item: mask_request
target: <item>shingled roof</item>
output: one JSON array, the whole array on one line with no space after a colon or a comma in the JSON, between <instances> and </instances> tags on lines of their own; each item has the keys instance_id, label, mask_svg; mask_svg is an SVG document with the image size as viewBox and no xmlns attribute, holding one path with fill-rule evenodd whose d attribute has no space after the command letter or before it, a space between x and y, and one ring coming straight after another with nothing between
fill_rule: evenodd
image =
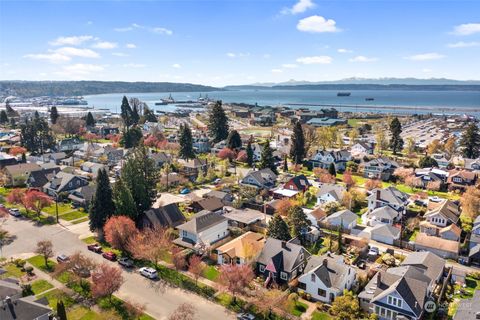
<instances>
[{"instance_id":1,"label":"shingled roof","mask_svg":"<svg viewBox=\"0 0 480 320\"><path fill-rule=\"evenodd\" d=\"M200 232L210 228L216 225L228 220L219 213L207 211L206 210L198 213L190 220L187 222L178 226L177 225L177 229L182 230L196 234Z\"/></svg>"}]
</instances>

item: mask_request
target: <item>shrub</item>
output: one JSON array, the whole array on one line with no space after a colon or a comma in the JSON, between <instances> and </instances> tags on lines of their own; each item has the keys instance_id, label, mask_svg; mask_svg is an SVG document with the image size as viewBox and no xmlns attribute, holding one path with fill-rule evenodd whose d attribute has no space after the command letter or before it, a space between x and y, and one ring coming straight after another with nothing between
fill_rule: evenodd
<instances>
[{"instance_id":1,"label":"shrub","mask_svg":"<svg viewBox=\"0 0 480 320\"><path fill-rule=\"evenodd\" d=\"M25 267L26 261L22 259L17 259L13 261L15 262L14 263L16 267L21 268L23 269L24 265Z\"/></svg>"},{"instance_id":2,"label":"shrub","mask_svg":"<svg viewBox=\"0 0 480 320\"><path fill-rule=\"evenodd\" d=\"M26 270L27 274L31 276L32 274L33 276L33 267L29 266L25 267L25 272Z\"/></svg>"}]
</instances>

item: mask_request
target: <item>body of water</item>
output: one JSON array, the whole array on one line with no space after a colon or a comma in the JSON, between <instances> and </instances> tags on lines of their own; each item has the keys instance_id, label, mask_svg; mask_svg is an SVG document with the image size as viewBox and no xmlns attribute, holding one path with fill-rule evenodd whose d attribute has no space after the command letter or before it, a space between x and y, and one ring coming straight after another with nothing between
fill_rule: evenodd
<instances>
[{"instance_id":1,"label":"body of water","mask_svg":"<svg viewBox=\"0 0 480 320\"><path fill-rule=\"evenodd\" d=\"M232 102L274 106L286 105L296 109L306 105L312 109L319 109L327 107L334 107L341 111L387 113L423 113L466 114L480 116L480 92L472 91L415 91L393 90L351 90L351 96L338 98L336 90L241 90L239 91L217 91L205 93L201 93L203 98L207 93L209 98L226 102ZM199 96L200 92L162 92L160 93L145 93L105 94L85 96L89 106L97 108L105 108L115 112L119 112L123 95L129 97L135 97L146 103L154 110L171 111L175 109L176 105L168 105L156 106L154 102L159 102L161 98L166 98L171 94L176 101L187 100L196 100ZM366 98L375 99L367 102Z\"/></svg>"}]
</instances>

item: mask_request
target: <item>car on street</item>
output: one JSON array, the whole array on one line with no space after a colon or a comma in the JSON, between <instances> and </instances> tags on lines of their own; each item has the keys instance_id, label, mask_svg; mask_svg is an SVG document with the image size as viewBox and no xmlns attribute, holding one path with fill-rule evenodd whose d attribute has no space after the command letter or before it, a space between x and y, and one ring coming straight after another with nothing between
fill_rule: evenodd
<instances>
[{"instance_id":1,"label":"car on street","mask_svg":"<svg viewBox=\"0 0 480 320\"><path fill-rule=\"evenodd\" d=\"M102 247L97 243L93 244L91 244L87 246L88 250L92 251L96 253L101 253L102 251Z\"/></svg>"},{"instance_id":2,"label":"car on street","mask_svg":"<svg viewBox=\"0 0 480 320\"><path fill-rule=\"evenodd\" d=\"M116 261L117 259L117 257L115 253L111 252L104 252L102 255L102 257L108 260L112 261Z\"/></svg>"},{"instance_id":3,"label":"car on street","mask_svg":"<svg viewBox=\"0 0 480 320\"><path fill-rule=\"evenodd\" d=\"M157 279L158 277L157 271L155 269L148 267L143 267L139 269L139 273L143 276L150 279Z\"/></svg>"},{"instance_id":4,"label":"car on street","mask_svg":"<svg viewBox=\"0 0 480 320\"><path fill-rule=\"evenodd\" d=\"M134 264L133 260L129 259L125 257L121 257L123 258L118 259L118 263L124 267L128 268L132 268L134 265Z\"/></svg>"},{"instance_id":5,"label":"car on street","mask_svg":"<svg viewBox=\"0 0 480 320\"><path fill-rule=\"evenodd\" d=\"M57 262L62 263L66 262L70 259L69 258L67 255L63 254L59 254L56 258Z\"/></svg>"},{"instance_id":6,"label":"car on street","mask_svg":"<svg viewBox=\"0 0 480 320\"><path fill-rule=\"evenodd\" d=\"M237 319L240 320L255 320L255 316L253 314L247 313L238 313L237 315Z\"/></svg>"},{"instance_id":7,"label":"car on street","mask_svg":"<svg viewBox=\"0 0 480 320\"><path fill-rule=\"evenodd\" d=\"M14 208L13 208L9 210L10 215L14 216L15 217L21 217L22 215L19 210L20 209Z\"/></svg>"},{"instance_id":8,"label":"car on street","mask_svg":"<svg viewBox=\"0 0 480 320\"><path fill-rule=\"evenodd\" d=\"M75 265L73 268L73 272L77 275L83 278L87 278L91 276L91 271L87 268L83 267L79 265Z\"/></svg>"},{"instance_id":9,"label":"car on street","mask_svg":"<svg viewBox=\"0 0 480 320\"><path fill-rule=\"evenodd\" d=\"M433 202L441 202L442 200L443 199L437 196L431 196L433 197L429 197L429 200Z\"/></svg>"},{"instance_id":10,"label":"car on street","mask_svg":"<svg viewBox=\"0 0 480 320\"><path fill-rule=\"evenodd\" d=\"M180 194L185 195L190 193L190 190L187 188L185 188L181 190L180 193Z\"/></svg>"},{"instance_id":11,"label":"car on street","mask_svg":"<svg viewBox=\"0 0 480 320\"><path fill-rule=\"evenodd\" d=\"M379 255L379 249L376 247L371 247L369 250L368 255L372 257L375 257Z\"/></svg>"}]
</instances>

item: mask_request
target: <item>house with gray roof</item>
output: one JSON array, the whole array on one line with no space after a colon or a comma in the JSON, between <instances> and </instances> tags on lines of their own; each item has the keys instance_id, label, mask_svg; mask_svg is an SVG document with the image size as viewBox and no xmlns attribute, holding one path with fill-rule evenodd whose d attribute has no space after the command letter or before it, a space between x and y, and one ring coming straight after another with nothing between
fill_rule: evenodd
<instances>
[{"instance_id":1,"label":"house with gray roof","mask_svg":"<svg viewBox=\"0 0 480 320\"><path fill-rule=\"evenodd\" d=\"M168 228L173 228L178 226L181 224L186 222L186 218L180 210L177 203L172 203L156 208L152 208L146 211L143 217L143 226L153 228L153 227Z\"/></svg>"},{"instance_id":2,"label":"house with gray roof","mask_svg":"<svg viewBox=\"0 0 480 320\"><path fill-rule=\"evenodd\" d=\"M345 187L341 185L330 183L320 183L319 186L318 191L316 195L317 199L317 205L325 205L326 203L333 202L341 202L343 198L345 192L347 191Z\"/></svg>"},{"instance_id":3,"label":"house with gray roof","mask_svg":"<svg viewBox=\"0 0 480 320\"><path fill-rule=\"evenodd\" d=\"M243 184L256 187L261 189L265 189L269 190L275 187L277 176L271 169L267 168L256 171L251 171L244 177L240 183Z\"/></svg>"},{"instance_id":4,"label":"house with gray roof","mask_svg":"<svg viewBox=\"0 0 480 320\"><path fill-rule=\"evenodd\" d=\"M89 183L85 178L72 174L66 172L60 171L47 182L43 187L43 192L51 196L57 195L63 192L71 193L75 190L84 186L87 186Z\"/></svg>"},{"instance_id":5,"label":"house with gray roof","mask_svg":"<svg viewBox=\"0 0 480 320\"><path fill-rule=\"evenodd\" d=\"M56 166L49 168L40 168L39 170L31 171L28 176L26 182L27 187L30 188L41 188L54 176L60 171L60 167Z\"/></svg>"},{"instance_id":6,"label":"house with gray roof","mask_svg":"<svg viewBox=\"0 0 480 320\"><path fill-rule=\"evenodd\" d=\"M176 229L179 230L179 237L174 242L174 243L187 248L193 248L196 246L209 246L229 236L228 221L224 216L217 212L212 212L204 210L198 213L190 220L177 226Z\"/></svg>"},{"instance_id":7,"label":"house with gray roof","mask_svg":"<svg viewBox=\"0 0 480 320\"><path fill-rule=\"evenodd\" d=\"M431 210L427 211L424 216L428 222L436 226L441 227L445 227L451 224L457 224L459 220L460 214L461 212L459 207L460 206L449 200L443 200L440 204Z\"/></svg>"},{"instance_id":8,"label":"house with gray roof","mask_svg":"<svg viewBox=\"0 0 480 320\"><path fill-rule=\"evenodd\" d=\"M400 167L398 163L388 157L379 157L366 162L363 166L364 177L372 179L377 179L385 181L389 180L395 169Z\"/></svg>"},{"instance_id":9,"label":"house with gray roof","mask_svg":"<svg viewBox=\"0 0 480 320\"><path fill-rule=\"evenodd\" d=\"M312 256L305 267L304 274L299 277L298 288L311 295L314 300L330 304L338 296L342 295L344 290L350 290L355 281L356 273L354 268L344 263L343 255L329 255L327 254L322 256Z\"/></svg>"},{"instance_id":10,"label":"house with gray roof","mask_svg":"<svg viewBox=\"0 0 480 320\"><path fill-rule=\"evenodd\" d=\"M309 161L313 168L320 167L318 168L328 169L333 162L337 171L342 171L346 169L346 163L352 159L351 153L347 150L329 151L323 150L319 150Z\"/></svg>"},{"instance_id":11,"label":"house with gray roof","mask_svg":"<svg viewBox=\"0 0 480 320\"><path fill-rule=\"evenodd\" d=\"M301 275L305 269L307 262L311 255L303 246L293 243L290 241L288 242L272 238L268 238L257 260L256 269L257 274L264 277L267 281L267 285L272 282L281 283L286 283Z\"/></svg>"},{"instance_id":12,"label":"house with gray roof","mask_svg":"<svg viewBox=\"0 0 480 320\"><path fill-rule=\"evenodd\" d=\"M326 217L323 221L325 223L333 227L341 227L345 229L351 230L352 229L356 226L358 217L356 214L349 210L342 210L334 213Z\"/></svg>"},{"instance_id":13,"label":"house with gray roof","mask_svg":"<svg viewBox=\"0 0 480 320\"><path fill-rule=\"evenodd\" d=\"M390 225L386 224L378 224L371 228L367 228L359 234L359 236L365 238L374 240L383 243L393 245L395 241L400 239L400 229Z\"/></svg>"},{"instance_id":14,"label":"house with gray roof","mask_svg":"<svg viewBox=\"0 0 480 320\"><path fill-rule=\"evenodd\" d=\"M374 226L378 224L387 224L392 225L396 222L401 219L401 213L389 206L383 206L373 209L372 211L368 211L362 215L362 219L363 223L369 226Z\"/></svg>"},{"instance_id":15,"label":"house with gray roof","mask_svg":"<svg viewBox=\"0 0 480 320\"><path fill-rule=\"evenodd\" d=\"M406 210L408 203L409 195L403 192L392 186L382 189L378 188L372 190L367 198L368 204L368 211L372 211L377 208L381 207L388 206L400 213L404 214Z\"/></svg>"}]
</instances>

